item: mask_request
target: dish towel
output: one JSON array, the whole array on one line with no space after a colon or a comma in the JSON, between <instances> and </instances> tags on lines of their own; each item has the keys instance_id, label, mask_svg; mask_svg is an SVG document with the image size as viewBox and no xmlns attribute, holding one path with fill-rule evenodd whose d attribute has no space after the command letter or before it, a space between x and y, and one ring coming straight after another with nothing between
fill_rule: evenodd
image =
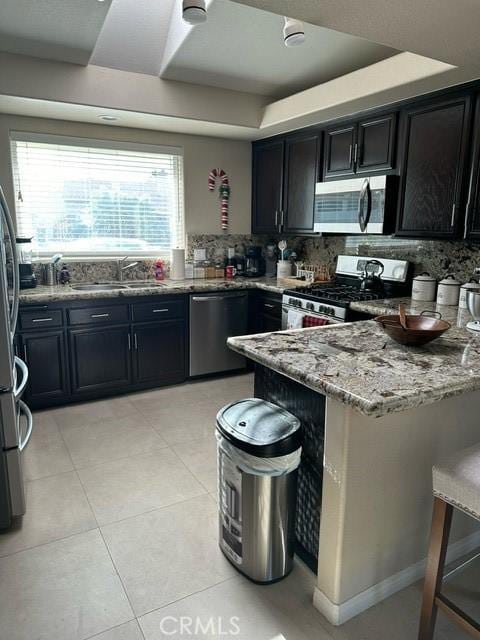
<instances>
[{"instance_id":1,"label":"dish towel","mask_svg":"<svg viewBox=\"0 0 480 640\"><path fill-rule=\"evenodd\" d=\"M303 320L304 316L302 312L296 311L298 310L289 309L287 319L287 329L296 329L303 328Z\"/></svg>"},{"instance_id":2,"label":"dish towel","mask_svg":"<svg viewBox=\"0 0 480 640\"><path fill-rule=\"evenodd\" d=\"M328 319L308 315L303 317L303 327L306 328L310 327L323 326L328 324L329 323Z\"/></svg>"}]
</instances>

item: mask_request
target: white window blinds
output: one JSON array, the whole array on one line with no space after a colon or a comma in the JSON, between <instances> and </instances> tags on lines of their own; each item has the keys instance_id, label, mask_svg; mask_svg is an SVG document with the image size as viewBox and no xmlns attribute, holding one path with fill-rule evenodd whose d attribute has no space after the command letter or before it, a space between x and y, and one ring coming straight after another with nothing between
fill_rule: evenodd
<instances>
[{"instance_id":1,"label":"white window blinds","mask_svg":"<svg viewBox=\"0 0 480 640\"><path fill-rule=\"evenodd\" d=\"M59 252L65 255L85 256L129 254L151 256L166 254L172 247L184 247L183 164L182 150L177 148L160 148L147 145L118 144L109 142L27 134L11 134L11 144L13 175L16 193L17 232L19 236L33 237L33 248L41 256Z\"/></svg>"}]
</instances>

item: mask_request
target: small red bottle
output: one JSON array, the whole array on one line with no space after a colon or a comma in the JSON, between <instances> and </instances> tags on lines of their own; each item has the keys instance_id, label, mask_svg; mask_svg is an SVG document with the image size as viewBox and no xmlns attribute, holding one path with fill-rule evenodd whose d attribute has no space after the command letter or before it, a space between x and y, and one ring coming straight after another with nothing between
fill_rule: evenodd
<instances>
[{"instance_id":1,"label":"small red bottle","mask_svg":"<svg viewBox=\"0 0 480 640\"><path fill-rule=\"evenodd\" d=\"M165 278L165 268L164 261L160 259L158 259L155 263L154 268L155 274L155 278L157 281L160 280L164 280Z\"/></svg>"}]
</instances>

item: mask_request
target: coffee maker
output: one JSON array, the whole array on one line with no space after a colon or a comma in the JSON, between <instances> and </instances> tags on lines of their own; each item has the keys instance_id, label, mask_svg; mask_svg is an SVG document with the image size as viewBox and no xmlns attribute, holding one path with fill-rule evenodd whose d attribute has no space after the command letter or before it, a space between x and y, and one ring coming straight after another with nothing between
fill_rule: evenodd
<instances>
[{"instance_id":1,"label":"coffee maker","mask_svg":"<svg viewBox=\"0 0 480 640\"><path fill-rule=\"evenodd\" d=\"M35 288L37 284L37 280L33 271L32 260L32 251L31 242L32 238L25 238L17 237L16 240L20 278L20 289Z\"/></svg>"},{"instance_id":2,"label":"coffee maker","mask_svg":"<svg viewBox=\"0 0 480 640\"><path fill-rule=\"evenodd\" d=\"M265 261L262 255L262 247L256 246L251 246L246 248L245 257L245 277L259 277L265 275Z\"/></svg>"}]
</instances>

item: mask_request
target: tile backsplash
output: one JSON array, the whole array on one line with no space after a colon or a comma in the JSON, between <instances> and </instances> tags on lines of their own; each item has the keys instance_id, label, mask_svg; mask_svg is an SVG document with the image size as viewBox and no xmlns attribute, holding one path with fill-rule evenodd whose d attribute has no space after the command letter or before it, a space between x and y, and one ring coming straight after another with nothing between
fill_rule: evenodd
<instances>
[{"instance_id":1,"label":"tile backsplash","mask_svg":"<svg viewBox=\"0 0 480 640\"><path fill-rule=\"evenodd\" d=\"M318 238L307 238L304 244L305 256L307 262L315 264L327 264L332 271L335 266L336 256L340 254L351 255L362 255L381 258L403 259L413 263L415 275L426 270L433 276L439 279L450 273L454 273L461 282L468 281L473 274L475 267L480 267L480 246L457 241L425 240L404 239L380 236L334 236Z\"/></svg>"},{"instance_id":2,"label":"tile backsplash","mask_svg":"<svg viewBox=\"0 0 480 640\"><path fill-rule=\"evenodd\" d=\"M297 251L299 258L310 264L320 265L326 264L332 272L335 268L336 256L341 254L403 259L413 262L415 274L426 271L439 279L448 273L453 273L462 281L467 281L473 274L475 267L480 266L480 246L459 242L435 240L415 240L378 236L326 236L324 237L287 237L288 247ZM251 235L205 235L195 234L187 236L186 251L186 260L192 260L194 248L205 248L207 259L213 261L227 256L227 248L241 244L245 246L258 245L264 246L268 241L280 239L269 236ZM112 260L72 261L65 259L73 282L115 281L118 277L117 263ZM153 278L153 259L140 259L134 268L124 271L124 280L144 280ZM39 282L43 281L41 263L35 263L35 269ZM167 270L170 263L166 260Z\"/></svg>"}]
</instances>

